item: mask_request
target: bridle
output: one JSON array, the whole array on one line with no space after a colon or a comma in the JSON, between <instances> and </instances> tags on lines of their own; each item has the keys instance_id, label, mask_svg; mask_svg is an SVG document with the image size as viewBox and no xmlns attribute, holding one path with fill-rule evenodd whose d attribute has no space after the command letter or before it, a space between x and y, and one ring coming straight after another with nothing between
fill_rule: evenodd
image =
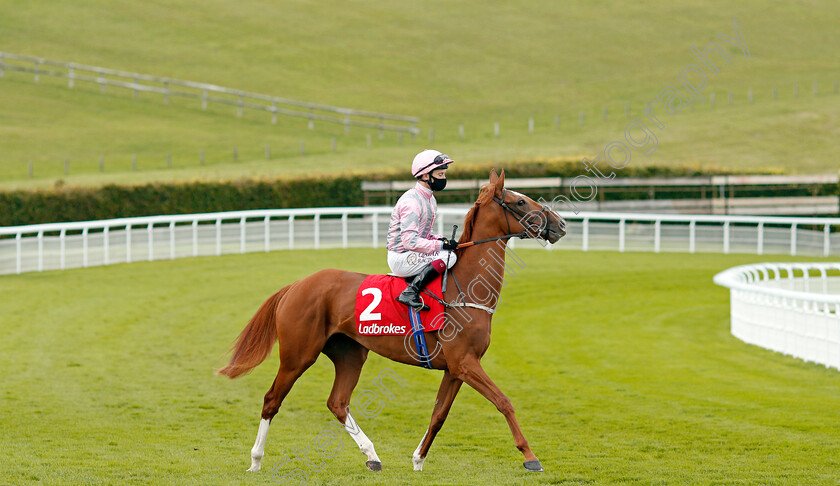
<instances>
[{"instance_id":1,"label":"bridle","mask_svg":"<svg viewBox=\"0 0 840 486\"><path fill-rule=\"evenodd\" d=\"M511 230L508 213L512 214L522 220L525 216L518 213L503 201L506 197L506 188L503 188L502 198L493 197L493 200L499 204L505 211L505 217L509 234ZM541 230L537 234L537 238L548 240L548 216L542 222L539 228ZM550 210L544 205L540 205L540 210L530 219L526 220L527 228L531 228L536 219L541 217L543 213ZM527 235L529 232L526 230L519 234L523 234Z\"/></svg>"},{"instance_id":2,"label":"bridle","mask_svg":"<svg viewBox=\"0 0 840 486\"><path fill-rule=\"evenodd\" d=\"M504 200L506 197L506 189L503 190L501 199L494 196L493 200L505 210L505 218L508 229L508 234L496 237L466 242L458 244L457 249L465 248L480 244L506 239L513 237L522 238L531 238L532 233L527 230L517 233L512 233L508 213L513 214L521 222L527 214L520 214L514 209L509 206ZM447 302L426 290L423 291L448 308L463 307L469 307L483 310L491 314L495 313L495 309L479 304L467 302ZM530 218L526 220L526 228L532 228L536 219L541 217L545 211L545 213L553 212L545 205L540 204L541 209ZM549 233L548 224L548 218L547 216L539 227L540 230L536 237L541 239L548 240ZM446 293L446 285L448 272L449 268L447 263L446 272L443 280L442 291ZM460 295L465 295L453 273L452 275Z\"/></svg>"},{"instance_id":3,"label":"bridle","mask_svg":"<svg viewBox=\"0 0 840 486\"><path fill-rule=\"evenodd\" d=\"M532 237L533 232L526 230L519 233L512 233L508 213L513 214L520 222L527 214L520 214L503 201L506 197L506 188L504 188L501 198L494 196L493 201L499 204L505 211L505 217L508 230L508 234L496 237L462 243L458 245L458 249L464 248L475 245L514 237L523 239ZM527 229L533 227L535 221L542 216L544 212L547 213L551 211L547 206L540 204L541 209L530 218L525 221ZM536 237L544 240L548 240L548 217L545 217L539 227L539 232Z\"/></svg>"}]
</instances>

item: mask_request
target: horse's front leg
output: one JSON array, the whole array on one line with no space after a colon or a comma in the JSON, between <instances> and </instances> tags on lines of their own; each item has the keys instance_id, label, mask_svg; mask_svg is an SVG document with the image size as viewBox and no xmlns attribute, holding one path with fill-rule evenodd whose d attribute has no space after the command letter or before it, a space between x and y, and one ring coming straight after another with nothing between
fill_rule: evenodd
<instances>
[{"instance_id":1,"label":"horse's front leg","mask_svg":"<svg viewBox=\"0 0 840 486\"><path fill-rule=\"evenodd\" d=\"M426 433L414 453L413 458L414 471L422 471L424 461L432 443L437 433L441 428L448 414L452 404L463 382L453 376L447 371L445 371L437 396L431 419L430 425Z\"/></svg>"},{"instance_id":2,"label":"horse's front leg","mask_svg":"<svg viewBox=\"0 0 840 486\"><path fill-rule=\"evenodd\" d=\"M514 413L514 409L511 402L500 390L483 369L477 357L466 357L461 362L454 373L457 378L465 382L494 404L505 417L513 435L517 449L523 453L525 459L524 466L528 471L544 471L543 467L531 449L521 430Z\"/></svg>"}]
</instances>

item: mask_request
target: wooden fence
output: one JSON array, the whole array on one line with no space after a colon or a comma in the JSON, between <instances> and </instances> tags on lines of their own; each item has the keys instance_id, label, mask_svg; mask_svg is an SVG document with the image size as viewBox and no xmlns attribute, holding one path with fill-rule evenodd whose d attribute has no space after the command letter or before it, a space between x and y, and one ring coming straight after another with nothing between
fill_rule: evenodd
<instances>
[{"instance_id":1,"label":"wooden fence","mask_svg":"<svg viewBox=\"0 0 840 486\"><path fill-rule=\"evenodd\" d=\"M840 199L837 186L840 181L840 174L819 174L815 175L731 175L665 178L620 178L608 179L590 178L589 182L595 186L581 192L595 191L588 200L580 201L571 197L570 188L575 185L575 177L511 178L505 180L505 187L519 189L531 194L544 193L549 197L560 195L570 198L579 211L622 211L688 214L797 215L840 215ZM363 181L361 185L366 205L380 203L391 205L405 191L414 186L415 181ZM466 180L449 180L445 194L463 195L465 203L475 200L485 180L470 179ZM783 193L780 197L754 197L759 193L768 189ZM662 193L670 197L663 198ZM680 194L692 194L687 197Z\"/></svg>"},{"instance_id":2,"label":"wooden fence","mask_svg":"<svg viewBox=\"0 0 840 486\"><path fill-rule=\"evenodd\" d=\"M42 76L66 78L70 89L79 81L98 84L103 93L108 86L131 90L136 98L140 92L154 93L162 96L166 104L170 97L184 97L200 101L202 109L207 109L209 103L215 103L237 107L237 116L241 117L245 108L272 113L272 123L277 123L278 114L309 119L309 129L313 129L315 121L342 124L348 134L351 126L388 131L402 132L414 135L421 132L416 126L420 119L415 117L365 111L294 100L239 90L208 84L110 69L73 63L69 63L10 53L0 51L0 79L9 71L32 73L37 84Z\"/></svg>"}]
</instances>

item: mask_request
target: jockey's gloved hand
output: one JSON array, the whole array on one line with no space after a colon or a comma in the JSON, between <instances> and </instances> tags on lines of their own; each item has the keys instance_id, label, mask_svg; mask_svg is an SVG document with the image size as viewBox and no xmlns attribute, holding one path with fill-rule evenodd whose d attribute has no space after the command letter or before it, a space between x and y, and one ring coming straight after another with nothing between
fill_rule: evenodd
<instances>
[{"instance_id":1,"label":"jockey's gloved hand","mask_svg":"<svg viewBox=\"0 0 840 486\"><path fill-rule=\"evenodd\" d=\"M458 244L459 243L455 240L451 240L446 238L441 238L439 239L443 242L442 247L443 250L454 250L457 248Z\"/></svg>"}]
</instances>

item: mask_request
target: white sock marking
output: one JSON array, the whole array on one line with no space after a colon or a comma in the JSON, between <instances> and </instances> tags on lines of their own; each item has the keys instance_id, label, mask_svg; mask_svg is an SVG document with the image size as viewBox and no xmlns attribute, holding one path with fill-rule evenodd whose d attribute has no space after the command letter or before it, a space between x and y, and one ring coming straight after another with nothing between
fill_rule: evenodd
<instances>
[{"instance_id":1,"label":"white sock marking","mask_svg":"<svg viewBox=\"0 0 840 486\"><path fill-rule=\"evenodd\" d=\"M358 426L349 411L349 406L347 412L347 417L344 424L344 428L348 432L359 447L362 453L366 455L369 461L381 462L375 451L373 443L370 440Z\"/></svg>"},{"instance_id":2,"label":"white sock marking","mask_svg":"<svg viewBox=\"0 0 840 486\"><path fill-rule=\"evenodd\" d=\"M255 472L260 470L261 465L261 461L263 457L270 421L266 419L261 419L257 436L255 443L251 451L252 466L247 470Z\"/></svg>"},{"instance_id":3,"label":"white sock marking","mask_svg":"<svg viewBox=\"0 0 840 486\"><path fill-rule=\"evenodd\" d=\"M426 457L420 457L420 453L421 447L425 439L428 434L428 430L427 430L417 447L413 455L412 460L414 467L414 471L422 471L423 465Z\"/></svg>"}]
</instances>

